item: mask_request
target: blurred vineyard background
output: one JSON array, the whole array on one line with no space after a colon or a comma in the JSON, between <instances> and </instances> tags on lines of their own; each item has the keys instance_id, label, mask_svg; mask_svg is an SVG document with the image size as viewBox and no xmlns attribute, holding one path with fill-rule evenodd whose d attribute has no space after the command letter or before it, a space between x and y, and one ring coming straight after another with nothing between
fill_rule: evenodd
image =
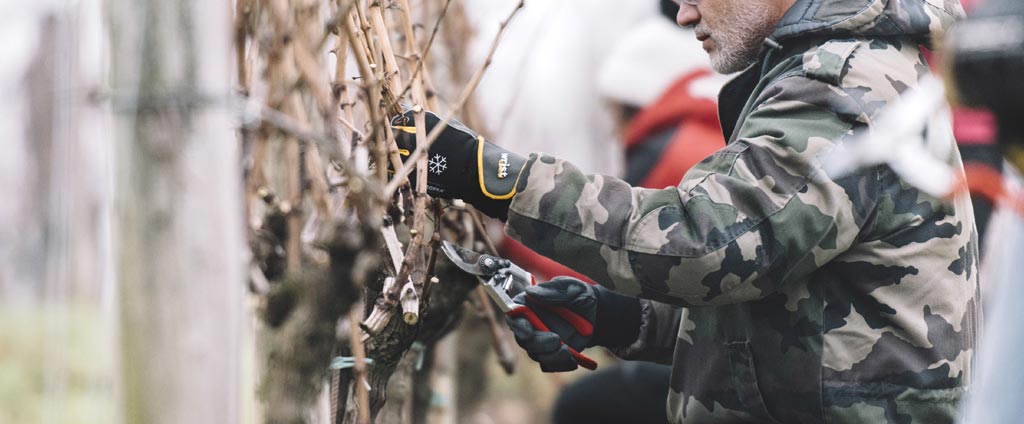
<instances>
[{"instance_id":1,"label":"blurred vineyard background","mask_svg":"<svg viewBox=\"0 0 1024 424\"><path fill-rule=\"evenodd\" d=\"M334 134L342 151L355 145L354 130L373 135L372 92L353 55L348 55L344 73L333 83L339 27L333 19L348 6L367 14L380 3L302 0L252 1L2 0L0 86L0 132L5 138L0 160L0 252L0 422L94 423L105 422L270 422L271 389L263 382L274 346L263 313L278 281L261 279L269 273L255 236L282 207L281 200L299 212L280 215L295 221L292 234L281 241L293 269L324 269L322 233L354 209L334 184L348 188L343 171L315 140ZM582 168L611 175L620 172L621 154L607 113L594 89L593 70L632 24L657 14L656 3L569 0L529 2L515 15L516 0L411 0L408 4L417 46L422 50L436 21L442 30L425 63L441 113L452 111L507 148L524 154L540 150L572 158ZM499 364L481 302L470 297L457 330L429 346L427 374L416 374L428 397L414 402L409 392L396 398L426 406L428 413L394 412L399 420L496 423L545 421L557 388L580 374L544 375L524 356L510 378ZM382 14L404 83L416 74L397 2L384 4ZM275 39L309 42L313 69L293 69L285 82L273 74ZM338 81L349 81L358 129L330 121L321 93L337 108ZM328 374L323 370L315 402L295 416L296 422L329 422L332 408ZM474 235L466 242L483 249L483 234L500 235L493 227L481 233L456 210L454 219ZM293 106L281 106L273 93L278 89L299 93ZM332 220L314 216L319 201L338 214ZM340 319L337 332L346 346L349 320ZM410 229L397 225L403 247L411 244ZM408 91L397 90L404 104L419 104ZM457 103L464 88L477 83L463 106ZM316 189L316 165L330 190ZM514 16L496 45L500 23ZM418 353L402 351L404 360L416 363ZM255 169L265 172L265 180L253 183ZM358 163L352 151L342 152L343 159ZM240 20L251 24L239 39ZM254 155L264 145L263 167ZM353 316L369 313L358 303ZM418 196L407 189L408 206ZM294 82L314 75L323 80Z\"/></svg>"}]
</instances>

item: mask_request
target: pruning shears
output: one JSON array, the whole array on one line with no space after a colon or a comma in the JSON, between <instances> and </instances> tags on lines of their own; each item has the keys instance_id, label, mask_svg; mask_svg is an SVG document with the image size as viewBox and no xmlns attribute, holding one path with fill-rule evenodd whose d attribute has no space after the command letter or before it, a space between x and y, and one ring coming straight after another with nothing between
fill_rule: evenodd
<instances>
[{"instance_id":1,"label":"pruning shears","mask_svg":"<svg viewBox=\"0 0 1024 424\"><path fill-rule=\"evenodd\" d=\"M510 261L496 256L476 252L456 245L444 240L441 249L450 261L464 271L477 277L485 291L505 314L511 317L521 317L527 319L535 329L542 331L551 331L531 308L514 302L512 298L521 293L528 287L537 284L533 275ZM587 320L569 309L540 302L534 304L560 317L574 327L581 335L588 336L593 333L593 325ZM581 367L593 370L598 367L595 361L570 347L566 346Z\"/></svg>"}]
</instances>

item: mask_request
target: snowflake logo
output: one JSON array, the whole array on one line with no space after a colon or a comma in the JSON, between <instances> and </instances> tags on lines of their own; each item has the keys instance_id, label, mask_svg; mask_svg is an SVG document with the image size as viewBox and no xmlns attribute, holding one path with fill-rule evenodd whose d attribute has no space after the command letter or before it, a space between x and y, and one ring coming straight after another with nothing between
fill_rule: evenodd
<instances>
[{"instance_id":1,"label":"snowflake logo","mask_svg":"<svg viewBox=\"0 0 1024 424\"><path fill-rule=\"evenodd\" d=\"M438 175L442 174L447 168L447 162L446 157L442 156L436 153L432 158L429 159L428 164L430 172Z\"/></svg>"}]
</instances>

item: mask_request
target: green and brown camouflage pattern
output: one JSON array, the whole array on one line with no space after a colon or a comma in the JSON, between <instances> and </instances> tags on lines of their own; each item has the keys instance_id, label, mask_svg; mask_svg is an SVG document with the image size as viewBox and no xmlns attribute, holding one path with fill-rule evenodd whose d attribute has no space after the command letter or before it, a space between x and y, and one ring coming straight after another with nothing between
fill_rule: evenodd
<instances>
[{"instance_id":1,"label":"green and brown camouflage pattern","mask_svg":"<svg viewBox=\"0 0 1024 424\"><path fill-rule=\"evenodd\" d=\"M963 14L957 1L923 0L799 0L772 35L783 48L764 52L762 60L723 89L720 114L729 144L690 171L678 186L659 190L634 188L616 178L585 174L564 160L541 154L531 156L525 188L512 199L506 232L531 248L585 274L612 290L644 299L645 322L638 342L620 351L627 357L674 363L668 414L672 422L893 423L951 423L956 406L969 384L971 361L979 324L977 238L969 199L939 200L908 186L884 165L839 178L821 168L823 156L842 153L843 142L856 132L870 131L880 109L928 72L919 45ZM947 163L961 168L959 155L953 152ZM951 128L928 128L946 135L953 144Z\"/></svg>"}]
</instances>

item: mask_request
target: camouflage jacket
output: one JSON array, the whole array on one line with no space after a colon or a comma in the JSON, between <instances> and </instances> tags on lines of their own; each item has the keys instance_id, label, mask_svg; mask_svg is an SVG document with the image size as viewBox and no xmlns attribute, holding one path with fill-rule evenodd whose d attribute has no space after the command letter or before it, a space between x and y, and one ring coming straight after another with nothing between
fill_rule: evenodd
<instances>
[{"instance_id":1,"label":"camouflage jacket","mask_svg":"<svg viewBox=\"0 0 1024 424\"><path fill-rule=\"evenodd\" d=\"M936 423L953 421L957 402L967 389L979 318L976 232L969 200L940 201L905 184L891 169L879 165L842 178L827 174L820 163L856 131L870 131L880 109L928 72L919 46L963 14L957 0L797 0L770 37L782 47L765 49L757 63L725 87L720 97L720 116L728 145L692 169L676 187L640 190L612 177L585 174L568 162L542 154L532 155L525 169L529 177L511 203L506 232L534 250L582 272L608 288L643 299L644 321L639 341L621 350L628 357L673 363L668 415L677 423L744 422L827 423ZM953 167L961 167L958 153L947 159ZM952 136L949 126L932 130Z\"/></svg>"}]
</instances>

